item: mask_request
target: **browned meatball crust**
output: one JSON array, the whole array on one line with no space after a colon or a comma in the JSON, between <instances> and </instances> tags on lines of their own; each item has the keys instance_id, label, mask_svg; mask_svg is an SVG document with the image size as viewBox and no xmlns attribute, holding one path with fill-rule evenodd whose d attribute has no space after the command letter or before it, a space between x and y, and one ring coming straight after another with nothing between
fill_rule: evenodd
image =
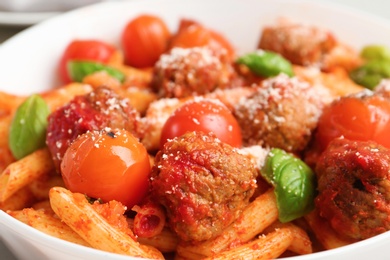
<instances>
[{"instance_id":1,"label":"browned meatball crust","mask_svg":"<svg viewBox=\"0 0 390 260\"><path fill-rule=\"evenodd\" d=\"M277 52L293 63L299 65L303 65L305 66L319 64L322 60L325 54L329 53L336 45L336 39L330 32L316 27L286 22L282 22L274 26L269 26L264 28L261 37L258 47L261 49Z\"/></svg>"},{"instance_id":2,"label":"browned meatball crust","mask_svg":"<svg viewBox=\"0 0 390 260\"><path fill-rule=\"evenodd\" d=\"M255 190L257 172L255 166L249 157L239 152L227 144L221 142L212 134L204 134L200 132L189 132L166 143L156 156L151 179L153 197L167 209L167 217L170 225L180 238L186 241L203 241L214 237L221 233L223 229L234 221L248 203Z\"/></svg>"},{"instance_id":3,"label":"browned meatball crust","mask_svg":"<svg viewBox=\"0 0 390 260\"><path fill-rule=\"evenodd\" d=\"M207 94L217 89L223 89L238 84L238 80L237 75L227 55L226 51L222 51L217 53L206 47L196 47L192 48L173 48L169 53L162 55L155 65L153 74L152 85L154 89L158 92L160 97L175 97L179 98L191 96Z\"/></svg>"},{"instance_id":4,"label":"browned meatball crust","mask_svg":"<svg viewBox=\"0 0 390 260\"><path fill-rule=\"evenodd\" d=\"M321 100L320 93L310 85L295 78L288 78L285 74L280 74L279 76L265 80L262 83L255 93L248 97L241 99L234 109L234 114L241 128L244 142L244 145L260 145L266 147L277 147L285 150L289 152L298 152L303 150L306 146L310 138L311 134L317 123L322 110L323 104Z\"/></svg>"},{"instance_id":5,"label":"browned meatball crust","mask_svg":"<svg viewBox=\"0 0 390 260\"><path fill-rule=\"evenodd\" d=\"M322 154L316 166L316 172L318 176L318 188L319 194L316 199L316 205L321 216L327 219L336 232L343 236L354 239L365 239L382 233L390 229L390 150L374 142L352 141L345 139L335 139Z\"/></svg>"}]
</instances>

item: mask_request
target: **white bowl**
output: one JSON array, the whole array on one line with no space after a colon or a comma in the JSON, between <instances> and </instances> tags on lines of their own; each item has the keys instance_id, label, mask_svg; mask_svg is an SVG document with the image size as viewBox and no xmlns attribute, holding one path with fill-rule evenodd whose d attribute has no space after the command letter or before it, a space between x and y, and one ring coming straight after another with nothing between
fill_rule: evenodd
<instances>
[{"instance_id":1,"label":"white bowl","mask_svg":"<svg viewBox=\"0 0 390 260\"><path fill-rule=\"evenodd\" d=\"M83 8L58 16L35 26L10 39L0 46L0 90L20 94L28 94L52 88L58 85L56 78L56 68L60 54L69 41L76 38L95 38L104 40L119 46L120 33L126 23L133 17L142 13L151 13L162 17L173 31L181 18L192 18L226 35L233 43L240 53L251 51L255 48L263 26L274 22L279 17L286 17L298 22L308 23L330 29L340 40L358 48L364 45L374 43L390 45L390 23L385 20L339 6L310 1L288 0L163 0L134 0L131 1L106 2ZM19 259L130 259L134 258L112 254L80 246L48 236L14 219L0 210L0 236ZM356 259L384 259L390 257L388 246L390 242L390 231L373 238L341 248L305 256L295 257L291 259Z\"/></svg>"}]
</instances>

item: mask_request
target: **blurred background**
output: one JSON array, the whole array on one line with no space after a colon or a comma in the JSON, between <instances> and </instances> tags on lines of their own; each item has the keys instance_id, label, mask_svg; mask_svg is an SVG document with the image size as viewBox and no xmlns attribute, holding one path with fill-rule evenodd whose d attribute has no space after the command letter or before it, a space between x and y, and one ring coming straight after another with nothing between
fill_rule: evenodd
<instances>
[{"instance_id":1,"label":"blurred background","mask_svg":"<svg viewBox=\"0 0 390 260\"><path fill-rule=\"evenodd\" d=\"M0 44L19 32L35 24L75 8L88 5L99 2L106 1L122 1L120 0L0 0ZM311 0L316 1L327 2L346 5L359 10L370 13L389 20L390 23L390 1L376 0ZM0 259L7 260L17 260L1 241L0 240Z\"/></svg>"},{"instance_id":2,"label":"blurred background","mask_svg":"<svg viewBox=\"0 0 390 260\"><path fill-rule=\"evenodd\" d=\"M120 1L118 0L0 0L0 43L11 37L17 33L35 24L70 10L99 2L110 1Z\"/></svg>"},{"instance_id":3,"label":"blurred background","mask_svg":"<svg viewBox=\"0 0 390 260\"><path fill-rule=\"evenodd\" d=\"M0 0L0 44L17 33L37 23L75 8L105 1L122 1L120 0ZM328 2L346 5L367 12L372 13L385 18L390 19L390 1L376 0L366 1L368 0L311 0L314 1Z\"/></svg>"}]
</instances>

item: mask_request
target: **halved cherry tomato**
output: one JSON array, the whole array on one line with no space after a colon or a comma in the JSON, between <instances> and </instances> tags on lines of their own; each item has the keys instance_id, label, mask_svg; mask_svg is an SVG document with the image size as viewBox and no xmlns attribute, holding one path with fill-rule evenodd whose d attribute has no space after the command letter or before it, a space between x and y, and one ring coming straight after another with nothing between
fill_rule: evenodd
<instances>
[{"instance_id":1,"label":"halved cherry tomato","mask_svg":"<svg viewBox=\"0 0 390 260\"><path fill-rule=\"evenodd\" d=\"M125 28L122 34L122 47L124 51L125 60L128 65L140 68L151 67L159 58L162 53L166 51L170 34L169 30L163 20L158 17L150 15L141 15L128 23Z\"/></svg>"},{"instance_id":2,"label":"halved cherry tomato","mask_svg":"<svg viewBox=\"0 0 390 260\"><path fill-rule=\"evenodd\" d=\"M93 198L99 198L104 201L117 200L130 208L141 201L147 193L149 184L150 163L147 151L141 143L129 132L125 130L118 130L111 132L87 132L75 140L67 150L61 164L61 171L64 182L67 188L73 192L79 192Z\"/></svg>"},{"instance_id":3,"label":"halved cherry tomato","mask_svg":"<svg viewBox=\"0 0 390 260\"><path fill-rule=\"evenodd\" d=\"M334 102L328 107L324 111L319 121L316 139L322 151L324 150L333 139L343 136L343 137L351 140L374 141L386 147L390 148L390 139L388 136L390 132L390 102L386 99L376 95L365 97L366 98L348 97L344 97Z\"/></svg>"},{"instance_id":4,"label":"halved cherry tomato","mask_svg":"<svg viewBox=\"0 0 390 260\"><path fill-rule=\"evenodd\" d=\"M59 75L61 79L65 84L71 82L71 78L68 72L67 65L69 61L74 60L94 61L99 62L106 63L116 50L114 46L104 42L96 40L74 40L67 46L60 60L59 67Z\"/></svg>"},{"instance_id":5,"label":"halved cherry tomato","mask_svg":"<svg viewBox=\"0 0 390 260\"><path fill-rule=\"evenodd\" d=\"M203 100L188 101L176 110L174 112L168 119L164 125L162 130L160 143L161 147L168 139L172 139L175 137L180 136L189 131L201 131L206 133L213 132L221 141L229 144L235 147L241 147L242 143L242 137L240 128L236 120L228 108L220 102L212 100L203 99Z\"/></svg>"},{"instance_id":6,"label":"halved cherry tomato","mask_svg":"<svg viewBox=\"0 0 390 260\"><path fill-rule=\"evenodd\" d=\"M172 39L170 44L170 48L179 47L184 48L201 47L208 46L213 49L218 50L222 48L226 49L229 57L233 58L235 54L235 50L229 41L222 35L217 32L207 28L196 22L191 20L183 19L180 24L179 29L176 35Z\"/></svg>"}]
</instances>

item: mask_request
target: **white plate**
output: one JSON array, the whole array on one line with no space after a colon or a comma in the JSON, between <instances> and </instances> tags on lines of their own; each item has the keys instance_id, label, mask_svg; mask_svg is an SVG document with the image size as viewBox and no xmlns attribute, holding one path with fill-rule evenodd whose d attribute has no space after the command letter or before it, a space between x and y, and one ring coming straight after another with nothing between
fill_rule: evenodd
<instances>
[{"instance_id":1,"label":"white plate","mask_svg":"<svg viewBox=\"0 0 390 260\"><path fill-rule=\"evenodd\" d=\"M59 12L8 12L0 11L0 25L7 26L14 26L23 27L33 25L40 22L57 15L61 13Z\"/></svg>"},{"instance_id":2,"label":"white plate","mask_svg":"<svg viewBox=\"0 0 390 260\"><path fill-rule=\"evenodd\" d=\"M172 30L176 28L180 18L193 18L210 27L225 34L233 43L241 53L253 50L259 38L262 26L275 22L276 18L283 16L299 22L308 23L330 29L340 40L358 48L367 44L374 43L390 45L390 22L385 20L340 6L329 5L307 0L181 0L134 0L119 2L108 2L87 7L58 16L41 23L5 42L0 48L0 90L21 94L27 94L52 88L58 85L56 71L59 57L67 43L75 38L93 38L105 40L119 46L120 34L125 24L133 17L141 13L152 13L162 17ZM6 243L20 259L93 259L97 260L116 259L133 259L86 248L50 237L21 223L0 211L0 234ZM346 247L291 259L313 259L317 260L334 259L383 259L390 258L388 247L390 240L390 232Z\"/></svg>"}]
</instances>

